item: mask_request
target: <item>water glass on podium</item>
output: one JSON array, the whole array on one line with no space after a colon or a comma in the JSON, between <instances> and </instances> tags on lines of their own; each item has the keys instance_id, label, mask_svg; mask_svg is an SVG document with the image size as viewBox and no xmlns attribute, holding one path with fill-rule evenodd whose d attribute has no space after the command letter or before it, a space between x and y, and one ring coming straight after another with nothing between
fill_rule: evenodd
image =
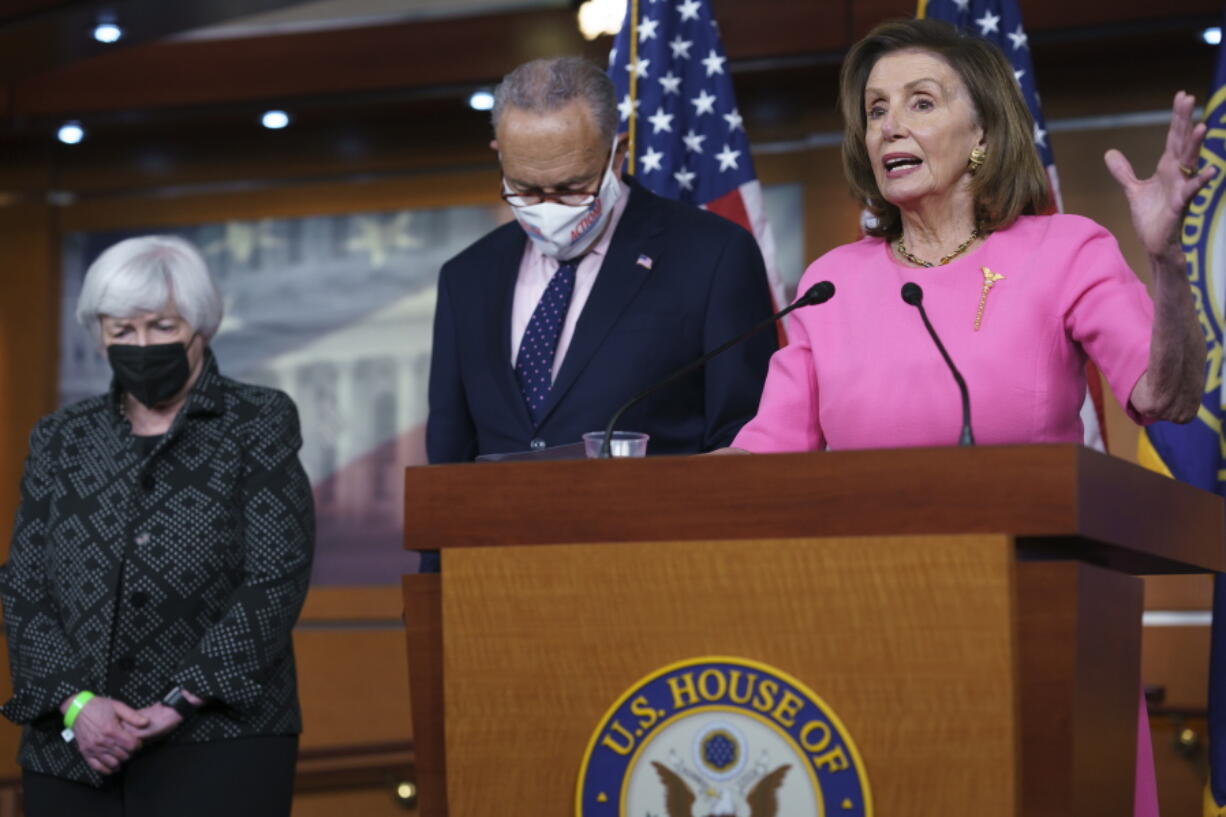
<instances>
[{"instance_id":1,"label":"water glass on podium","mask_svg":"<svg viewBox=\"0 0 1226 817\"><path fill-rule=\"evenodd\" d=\"M628 431L614 431L610 441L610 456L615 458L626 457L645 457L649 438L647 433ZM595 431L582 434L587 458L600 458L602 445L605 432L601 431Z\"/></svg>"}]
</instances>

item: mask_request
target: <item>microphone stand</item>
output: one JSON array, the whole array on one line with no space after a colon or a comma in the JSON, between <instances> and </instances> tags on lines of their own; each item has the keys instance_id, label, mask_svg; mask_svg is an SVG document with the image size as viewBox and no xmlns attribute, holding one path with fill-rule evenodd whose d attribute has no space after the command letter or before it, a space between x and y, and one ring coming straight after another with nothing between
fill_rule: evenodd
<instances>
[{"instance_id":1,"label":"microphone stand","mask_svg":"<svg viewBox=\"0 0 1226 817\"><path fill-rule=\"evenodd\" d=\"M773 324L794 310L803 307L823 303L833 297L835 290L834 285L828 281L822 281L809 288L804 295L782 310L762 321L744 333L726 342L719 347L675 371L663 380L653 385L632 397L617 410L609 421L605 429L600 450L600 458L611 458L611 441L615 426L625 412L652 394L704 365L712 359L728 349L744 341Z\"/></svg>"}]
</instances>

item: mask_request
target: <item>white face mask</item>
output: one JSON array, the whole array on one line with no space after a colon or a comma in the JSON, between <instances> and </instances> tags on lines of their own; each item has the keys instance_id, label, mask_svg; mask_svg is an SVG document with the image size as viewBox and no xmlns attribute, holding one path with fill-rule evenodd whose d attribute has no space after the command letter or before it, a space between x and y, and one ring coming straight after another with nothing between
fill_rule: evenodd
<instances>
[{"instance_id":1,"label":"white face mask","mask_svg":"<svg viewBox=\"0 0 1226 817\"><path fill-rule=\"evenodd\" d=\"M567 260L581 255L594 244L603 231L621 194L621 184L612 170L617 153L615 140L608 167L603 175L601 185L594 201L586 207L576 207L549 201L512 209L519 224L545 255L562 260ZM504 189L511 192L504 181Z\"/></svg>"}]
</instances>

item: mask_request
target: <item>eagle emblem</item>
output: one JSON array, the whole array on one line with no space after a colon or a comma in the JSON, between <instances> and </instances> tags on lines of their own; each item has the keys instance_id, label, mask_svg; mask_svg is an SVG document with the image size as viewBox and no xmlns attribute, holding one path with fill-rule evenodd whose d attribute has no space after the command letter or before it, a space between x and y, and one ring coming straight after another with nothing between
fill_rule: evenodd
<instances>
[{"instance_id":1,"label":"eagle emblem","mask_svg":"<svg viewBox=\"0 0 1226 817\"><path fill-rule=\"evenodd\" d=\"M828 704L800 680L776 668L750 659L730 656L700 656L661 667L628 688L604 715L591 737L578 773L574 817L834 817L874 817L872 799L863 763L848 731Z\"/></svg>"},{"instance_id":2,"label":"eagle emblem","mask_svg":"<svg viewBox=\"0 0 1226 817\"><path fill-rule=\"evenodd\" d=\"M713 790L709 788L703 793L708 794L715 793L714 803L706 809L694 810L698 795L687 781L679 774L658 761L653 761L652 765L656 771L666 791L665 803L668 817L775 817L779 809L778 790L791 766L787 764L782 765L757 780L743 797L749 813L738 812L733 791L728 788Z\"/></svg>"}]
</instances>

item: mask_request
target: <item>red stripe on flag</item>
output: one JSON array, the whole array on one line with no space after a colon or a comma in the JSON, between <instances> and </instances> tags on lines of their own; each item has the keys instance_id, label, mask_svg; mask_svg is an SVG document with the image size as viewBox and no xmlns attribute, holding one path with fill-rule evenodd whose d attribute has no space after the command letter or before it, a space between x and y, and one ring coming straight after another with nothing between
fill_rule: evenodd
<instances>
[{"instance_id":1,"label":"red stripe on flag","mask_svg":"<svg viewBox=\"0 0 1226 817\"><path fill-rule=\"evenodd\" d=\"M749 216L739 189L734 190L705 204L704 207L710 211L720 215L752 232L752 226Z\"/></svg>"}]
</instances>

